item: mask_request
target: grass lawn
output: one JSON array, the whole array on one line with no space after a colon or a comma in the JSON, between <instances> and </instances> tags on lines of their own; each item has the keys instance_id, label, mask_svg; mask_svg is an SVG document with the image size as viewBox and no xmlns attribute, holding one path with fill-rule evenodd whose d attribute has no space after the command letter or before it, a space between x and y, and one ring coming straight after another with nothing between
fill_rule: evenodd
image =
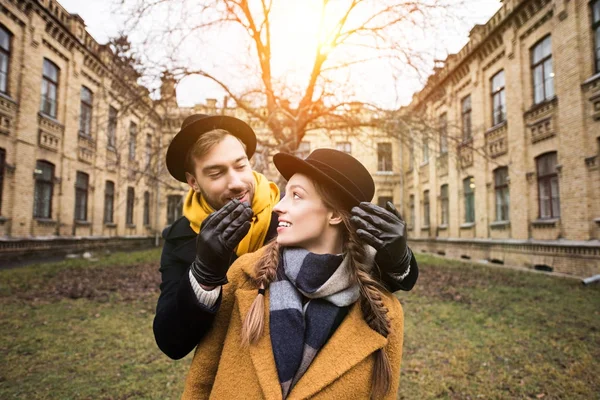
<instances>
[{"instance_id":1,"label":"grass lawn","mask_svg":"<svg viewBox=\"0 0 600 400\"><path fill-rule=\"evenodd\" d=\"M600 289L599 285L584 287L578 281L419 256L421 276L413 292L398 294L405 311L405 342L399 399L507 399L518 398L547 399L597 399L600 392ZM190 358L172 362L157 349L152 332L152 322L159 282L158 263L160 250L112 254L93 261L79 259L0 271L0 399L167 399L180 397Z\"/></svg>"}]
</instances>

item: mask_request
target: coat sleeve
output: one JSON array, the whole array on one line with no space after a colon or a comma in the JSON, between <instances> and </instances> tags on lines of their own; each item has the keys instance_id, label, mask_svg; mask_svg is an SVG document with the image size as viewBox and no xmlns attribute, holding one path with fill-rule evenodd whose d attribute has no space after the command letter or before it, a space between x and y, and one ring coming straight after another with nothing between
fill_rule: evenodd
<instances>
[{"instance_id":1,"label":"coat sleeve","mask_svg":"<svg viewBox=\"0 0 600 400\"><path fill-rule=\"evenodd\" d=\"M399 290L410 291L414 286L419 276L418 265L413 252L410 262L410 270L407 276L401 278L405 271L404 266L398 265L403 270L395 270L392 268L382 268L382 280L384 285L391 293Z\"/></svg>"},{"instance_id":2,"label":"coat sleeve","mask_svg":"<svg viewBox=\"0 0 600 400\"><path fill-rule=\"evenodd\" d=\"M189 266L173 255L173 251L176 246L174 242L166 240L162 252L160 269L161 275L160 294L157 305L153 326L155 339L159 348L168 356L173 359L181 359L193 350L209 330L213 323L216 311L220 308L221 295L213 307L208 308L199 302L191 286L189 278Z\"/></svg>"}]
</instances>

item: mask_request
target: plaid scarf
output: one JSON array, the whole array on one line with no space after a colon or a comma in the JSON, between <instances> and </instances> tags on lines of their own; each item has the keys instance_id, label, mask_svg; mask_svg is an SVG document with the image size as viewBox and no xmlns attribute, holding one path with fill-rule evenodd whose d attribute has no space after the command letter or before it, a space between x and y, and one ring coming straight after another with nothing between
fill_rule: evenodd
<instances>
[{"instance_id":1,"label":"plaid scarf","mask_svg":"<svg viewBox=\"0 0 600 400\"><path fill-rule=\"evenodd\" d=\"M349 267L343 256L327 254L322 255L311 253L304 249L296 248L287 248L283 251L276 278L270 285L270 336L277 370L283 397L286 398L292 388L306 371L318 352L332 335L345 317L349 308L359 297L359 287L350 281ZM308 302L303 305L303 296L308 298Z\"/></svg>"}]
</instances>

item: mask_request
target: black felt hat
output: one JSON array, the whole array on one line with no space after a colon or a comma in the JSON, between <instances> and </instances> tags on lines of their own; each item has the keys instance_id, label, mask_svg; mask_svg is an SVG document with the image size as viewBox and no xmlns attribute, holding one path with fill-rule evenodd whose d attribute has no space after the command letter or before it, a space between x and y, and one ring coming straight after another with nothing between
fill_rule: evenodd
<instances>
[{"instance_id":1,"label":"black felt hat","mask_svg":"<svg viewBox=\"0 0 600 400\"><path fill-rule=\"evenodd\" d=\"M188 152L201 135L215 129L222 129L227 131L232 135L240 139L245 144L247 157L251 158L255 151L256 147L256 137L254 132L248 124L241 120L233 117L221 115L215 115L195 114L188 117L183 121L181 129L175 136L169 145L166 156L166 162L169 173L176 179L182 182L186 182L185 171L185 164Z\"/></svg>"},{"instance_id":2,"label":"black felt hat","mask_svg":"<svg viewBox=\"0 0 600 400\"><path fill-rule=\"evenodd\" d=\"M284 178L288 180L296 173L302 173L331 187L335 188L341 199L348 209L364 201L370 202L374 195L375 187L373 179L369 172L357 159L346 153L331 149L316 149L305 160L287 153L278 153L273 158L274 164Z\"/></svg>"}]
</instances>

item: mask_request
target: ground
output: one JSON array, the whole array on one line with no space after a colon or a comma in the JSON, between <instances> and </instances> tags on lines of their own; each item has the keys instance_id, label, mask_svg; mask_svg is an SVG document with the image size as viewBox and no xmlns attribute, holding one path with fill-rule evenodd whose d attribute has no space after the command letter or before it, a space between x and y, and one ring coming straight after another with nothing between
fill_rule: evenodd
<instances>
[{"instance_id":1,"label":"ground","mask_svg":"<svg viewBox=\"0 0 600 400\"><path fill-rule=\"evenodd\" d=\"M600 285L582 286L580 281L494 267L460 263L421 255L419 261L421 276L413 292L397 292L405 313L405 337L399 399L501 399L508 398L557 399L593 399L600 393ZM97 261L79 259L0 271L0 399L153 399L180 398L190 358L172 362L157 349L151 330L160 279L157 265L160 249L133 253L121 253L99 256Z\"/></svg>"}]
</instances>

